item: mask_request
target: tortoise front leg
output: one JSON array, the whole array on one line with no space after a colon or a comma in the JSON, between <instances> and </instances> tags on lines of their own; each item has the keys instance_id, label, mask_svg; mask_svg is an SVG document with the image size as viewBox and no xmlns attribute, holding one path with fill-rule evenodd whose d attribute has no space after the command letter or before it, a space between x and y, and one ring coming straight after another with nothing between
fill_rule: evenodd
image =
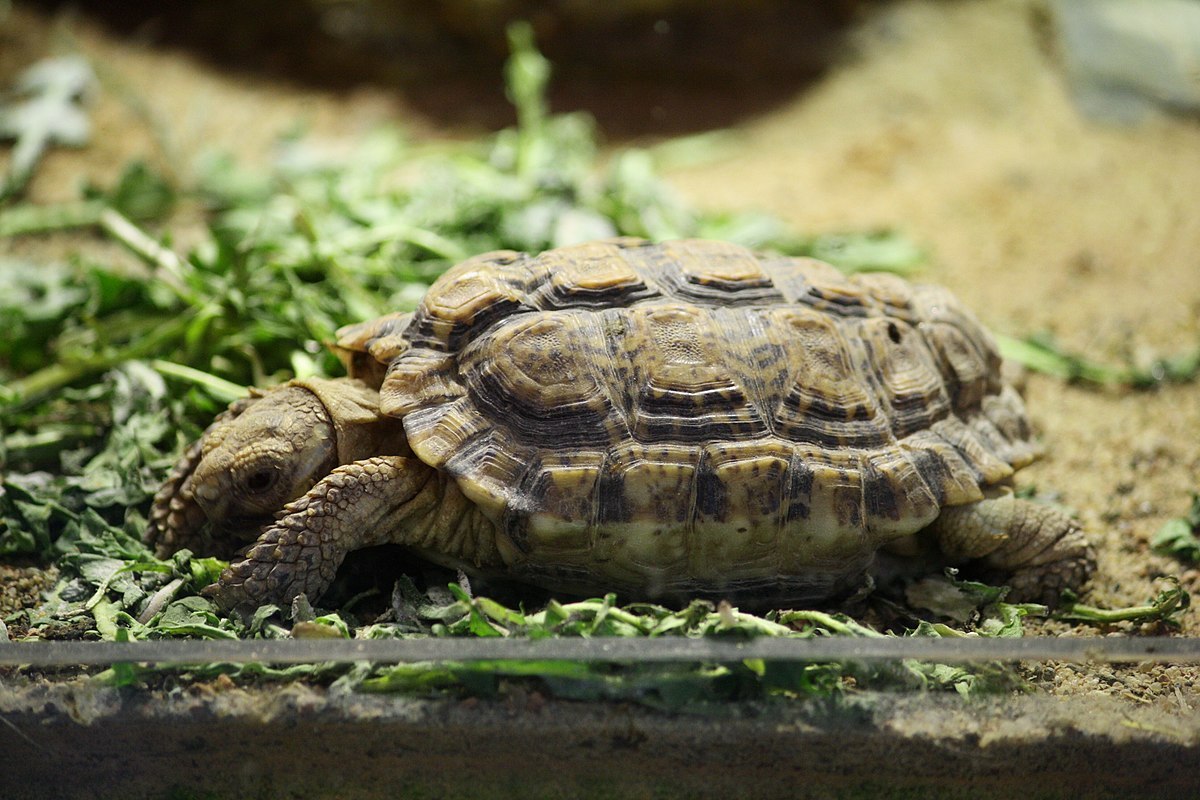
<instances>
[{"instance_id":1,"label":"tortoise front leg","mask_svg":"<svg viewBox=\"0 0 1200 800\"><path fill-rule=\"evenodd\" d=\"M1096 567L1094 551L1076 520L1050 506L1016 498L1009 490L1003 491L972 504L945 508L930 527L944 553L952 558L979 559L982 565L1010 574L1007 583L1012 587L1012 598L1019 601L1034 601L1052 605L1057 603L1064 589L1079 590Z\"/></svg>"},{"instance_id":2,"label":"tortoise front leg","mask_svg":"<svg viewBox=\"0 0 1200 800\"><path fill-rule=\"evenodd\" d=\"M268 602L285 606L302 593L315 600L327 589L348 552L373 545L403 541L402 532L411 523L418 523L422 513L437 504L442 482L438 480L435 471L416 459L398 456L380 456L337 467L300 498L287 505L276 519L245 552L243 558L231 564L205 593L224 610L250 610Z\"/></svg>"}]
</instances>

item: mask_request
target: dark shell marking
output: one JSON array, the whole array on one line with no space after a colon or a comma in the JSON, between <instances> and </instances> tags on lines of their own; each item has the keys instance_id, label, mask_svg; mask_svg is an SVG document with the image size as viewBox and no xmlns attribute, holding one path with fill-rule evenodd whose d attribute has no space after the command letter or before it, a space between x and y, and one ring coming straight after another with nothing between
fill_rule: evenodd
<instances>
[{"instance_id":1,"label":"dark shell marking","mask_svg":"<svg viewBox=\"0 0 1200 800\"><path fill-rule=\"evenodd\" d=\"M469 260L442 276L413 315L395 315L344 330L338 345L353 375L380 386L383 413L402 417L411 447L424 462L450 473L521 554L525 574L552 585L558 577L600 572L616 587L655 585L663 591L714 582L743 587L780 580L813 584L816 595L867 562L880 544L926 527L944 506L971 503L1037 455L1021 401L999 378L999 357L989 336L948 292L886 275L845 276L829 265L809 259L757 256L735 245L685 241L660 244L614 239L531 256L503 251Z\"/></svg>"}]
</instances>

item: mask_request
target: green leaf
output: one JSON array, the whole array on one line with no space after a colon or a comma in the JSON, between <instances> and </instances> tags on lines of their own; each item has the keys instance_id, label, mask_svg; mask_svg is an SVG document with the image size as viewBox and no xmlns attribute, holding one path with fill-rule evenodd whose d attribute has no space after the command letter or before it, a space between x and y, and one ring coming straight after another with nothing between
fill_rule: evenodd
<instances>
[{"instance_id":1,"label":"green leaf","mask_svg":"<svg viewBox=\"0 0 1200 800\"><path fill-rule=\"evenodd\" d=\"M167 216L174 206L176 199L175 191L166 179L142 161L135 161L127 165L116 186L106 196L110 205L126 217L133 220L158 219Z\"/></svg>"},{"instance_id":2,"label":"green leaf","mask_svg":"<svg viewBox=\"0 0 1200 800\"><path fill-rule=\"evenodd\" d=\"M169 604L159 617L149 626L150 630L160 634L175 636L183 636L207 639L238 639L237 633L222 628L221 619L212 603L203 597L190 596L181 598Z\"/></svg>"},{"instance_id":3,"label":"green leaf","mask_svg":"<svg viewBox=\"0 0 1200 800\"><path fill-rule=\"evenodd\" d=\"M885 271L905 274L913 272L926 261L925 253L907 237L893 231L876 231L864 233L852 233L820 236L809 241L802 249L810 256L833 264L846 272L871 271Z\"/></svg>"},{"instance_id":4,"label":"green leaf","mask_svg":"<svg viewBox=\"0 0 1200 800\"><path fill-rule=\"evenodd\" d=\"M1124 385L1139 389L1153 388L1165 382L1189 382L1200 376L1200 347L1178 356L1154 358L1148 366L1129 365L1118 367L1101 363L1080 354L1070 353L1062 349L1051 334L1037 334L1018 339L996 333L995 337L1004 358L1021 364L1032 370L1067 380L1100 386Z\"/></svg>"},{"instance_id":5,"label":"green leaf","mask_svg":"<svg viewBox=\"0 0 1200 800\"><path fill-rule=\"evenodd\" d=\"M1188 563L1200 563L1200 508L1200 492L1193 492L1191 506L1184 516L1167 521L1152 537L1150 543L1153 550L1158 553L1171 556Z\"/></svg>"},{"instance_id":6,"label":"green leaf","mask_svg":"<svg viewBox=\"0 0 1200 800\"><path fill-rule=\"evenodd\" d=\"M16 144L10 161L8 175L0 189L0 201L19 193L27 183L43 153L52 143L76 147L86 144L91 134L90 120L79 105L81 98L96 81L89 63L77 55L42 60L18 75L15 92L0 107L0 139L16 139Z\"/></svg>"}]
</instances>

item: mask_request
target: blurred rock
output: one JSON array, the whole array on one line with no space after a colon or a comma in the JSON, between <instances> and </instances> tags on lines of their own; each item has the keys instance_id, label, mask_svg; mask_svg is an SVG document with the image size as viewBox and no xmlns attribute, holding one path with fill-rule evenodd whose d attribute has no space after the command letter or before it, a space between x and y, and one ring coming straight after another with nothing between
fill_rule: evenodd
<instances>
[{"instance_id":1,"label":"blurred rock","mask_svg":"<svg viewBox=\"0 0 1200 800\"><path fill-rule=\"evenodd\" d=\"M1092 119L1117 123L1135 123L1155 109L1192 114L1200 112L1200 0L1051 0L1049 7L1057 48L1080 110Z\"/></svg>"}]
</instances>

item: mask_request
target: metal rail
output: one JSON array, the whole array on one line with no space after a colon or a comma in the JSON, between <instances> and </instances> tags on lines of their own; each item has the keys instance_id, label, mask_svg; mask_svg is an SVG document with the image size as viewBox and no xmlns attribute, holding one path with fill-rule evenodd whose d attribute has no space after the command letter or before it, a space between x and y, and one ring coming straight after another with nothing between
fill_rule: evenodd
<instances>
[{"instance_id":1,"label":"metal rail","mask_svg":"<svg viewBox=\"0 0 1200 800\"><path fill-rule=\"evenodd\" d=\"M0 665L40 667L102 666L125 662L172 665L261 662L279 664L363 661L393 663L425 661L559 660L643 663L651 662L734 662L751 659L815 662L826 661L883 661L905 659L950 663L991 661L1142 662L1200 663L1200 638L1134 637L1101 637L1087 638L1031 637L1008 639L964 638L822 637L807 639L662 638L459 639L353 640L335 639L182 641L162 640L127 642L0 642Z\"/></svg>"}]
</instances>

